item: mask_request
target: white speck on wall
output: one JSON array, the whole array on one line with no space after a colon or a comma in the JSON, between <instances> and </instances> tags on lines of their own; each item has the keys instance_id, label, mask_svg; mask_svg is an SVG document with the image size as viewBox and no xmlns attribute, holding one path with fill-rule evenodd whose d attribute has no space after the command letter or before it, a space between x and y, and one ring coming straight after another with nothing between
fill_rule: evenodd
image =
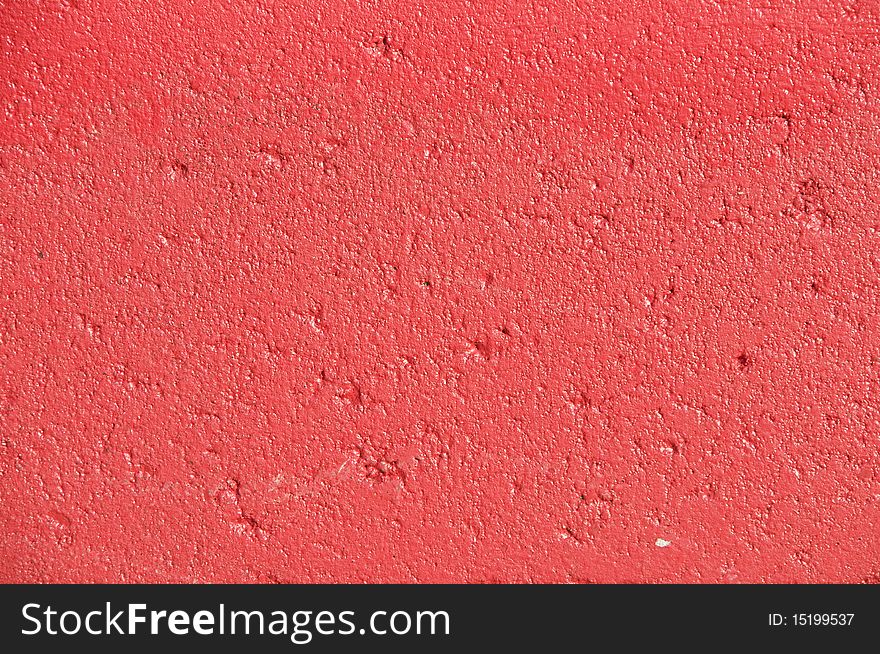
<instances>
[{"instance_id":1,"label":"white speck on wall","mask_svg":"<svg viewBox=\"0 0 880 654\"><path fill-rule=\"evenodd\" d=\"M655 541L655 545L662 548L667 547L671 544L671 541L665 540L661 538L659 538Z\"/></svg>"}]
</instances>

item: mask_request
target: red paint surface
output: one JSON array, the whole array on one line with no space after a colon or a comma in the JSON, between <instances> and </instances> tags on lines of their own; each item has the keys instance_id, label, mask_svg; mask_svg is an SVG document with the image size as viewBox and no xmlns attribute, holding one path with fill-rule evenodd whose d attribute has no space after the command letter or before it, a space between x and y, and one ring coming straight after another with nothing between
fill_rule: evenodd
<instances>
[{"instance_id":1,"label":"red paint surface","mask_svg":"<svg viewBox=\"0 0 880 654\"><path fill-rule=\"evenodd\" d=\"M877 581L880 525L880 358L878 214L880 12L876 2L698 3L522 3L156 2L10 0L0 7L0 457L0 578L4 581Z\"/></svg>"}]
</instances>

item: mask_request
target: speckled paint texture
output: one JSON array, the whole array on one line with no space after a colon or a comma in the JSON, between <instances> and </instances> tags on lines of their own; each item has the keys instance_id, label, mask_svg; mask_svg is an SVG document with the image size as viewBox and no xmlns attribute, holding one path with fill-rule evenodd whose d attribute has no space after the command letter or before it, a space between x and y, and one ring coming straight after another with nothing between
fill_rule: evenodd
<instances>
[{"instance_id":1,"label":"speckled paint texture","mask_svg":"<svg viewBox=\"0 0 880 654\"><path fill-rule=\"evenodd\" d=\"M880 578L880 173L880 8L875 0L720 2L435 2L3 0L0 17L0 581L294 582L877 582Z\"/></svg>"}]
</instances>

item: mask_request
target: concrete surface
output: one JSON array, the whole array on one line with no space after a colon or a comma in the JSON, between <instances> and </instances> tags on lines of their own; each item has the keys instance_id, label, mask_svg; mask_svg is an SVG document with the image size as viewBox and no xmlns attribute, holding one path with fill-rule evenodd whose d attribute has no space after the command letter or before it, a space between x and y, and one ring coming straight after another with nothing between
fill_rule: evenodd
<instances>
[{"instance_id":1,"label":"concrete surface","mask_svg":"<svg viewBox=\"0 0 880 654\"><path fill-rule=\"evenodd\" d=\"M435 2L5 0L0 15L0 581L412 581L607 582L880 581L880 336L880 174L880 8L875 0L708 2Z\"/></svg>"}]
</instances>

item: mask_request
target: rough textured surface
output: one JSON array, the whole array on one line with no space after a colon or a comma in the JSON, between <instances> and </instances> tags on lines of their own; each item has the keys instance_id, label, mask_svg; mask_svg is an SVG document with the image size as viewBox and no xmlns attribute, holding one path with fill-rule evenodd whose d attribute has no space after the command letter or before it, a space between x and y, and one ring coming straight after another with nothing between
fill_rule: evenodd
<instances>
[{"instance_id":1,"label":"rough textured surface","mask_svg":"<svg viewBox=\"0 0 880 654\"><path fill-rule=\"evenodd\" d=\"M880 14L876 0L788 2L588 2L376 2L6 0L0 6L0 576L3 581L878 581L880 577L880 387L880 246L878 202Z\"/></svg>"}]
</instances>

